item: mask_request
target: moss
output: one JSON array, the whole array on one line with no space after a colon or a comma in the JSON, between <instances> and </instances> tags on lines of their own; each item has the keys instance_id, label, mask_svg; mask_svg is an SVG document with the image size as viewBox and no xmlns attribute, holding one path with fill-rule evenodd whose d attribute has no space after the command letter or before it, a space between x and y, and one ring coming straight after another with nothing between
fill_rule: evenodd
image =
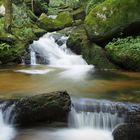
<instances>
[{"instance_id":1,"label":"moss","mask_svg":"<svg viewBox=\"0 0 140 140\"><path fill-rule=\"evenodd\" d=\"M90 0L87 4L86 8L86 12L87 14L95 7L99 4L105 1L106 0Z\"/></svg>"},{"instance_id":2,"label":"moss","mask_svg":"<svg viewBox=\"0 0 140 140\"><path fill-rule=\"evenodd\" d=\"M82 27L84 26L81 26L73 30L71 34L67 44L70 49L76 53L83 56L83 58L88 62L86 63L94 65L98 68L103 69L112 69L116 68L116 66L110 62L108 58L107 57L107 53L102 48L91 42L87 39L86 33L84 28Z\"/></svg>"},{"instance_id":3,"label":"moss","mask_svg":"<svg viewBox=\"0 0 140 140\"><path fill-rule=\"evenodd\" d=\"M101 36L107 36L108 33L117 32L115 31L120 30L120 34L124 28L125 28L130 24L135 22L140 21L140 15L139 17L140 11L140 5L139 0L105 0L105 1L99 4L91 10L89 14L87 16L85 22L88 33L91 38L96 36L100 37Z\"/></svg>"},{"instance_id":4,"label":"moss","mask_svg":"<svg viewBox=\"0 0 140 140\"><path fill-rule=\"evenodd\" d=\"M131 37L128 37L124 39L114 39L112 43L111 41L106 47L107 52L108 52L110 57L112 61L124 68L127 69L131 70L140 71L140 37L135 38Z\"/></svg>"},{"instance_id":5,"label":"moss","mask_svg":"<svg viewBox=\"0 0 140 140\"><path fill-rule=\"evenodd\" d=\"M1 43L0 46L0 60L2 64L6 64L10 62L20 62L21 60L20 61L21 55L23 52L23 48L21 48L21 44L19 47L18 45L20 44L13 45L15 44L11 45L7 44L8 43Z\"/></svg>"},{"instance_id":6,"label":"moss","mask_svg":"<svg viewBox=\"0 0 140 140\"><path fill-rule=\"evenodd\" d=\"M55 30L62 29L73 24L71 23L73 22L71 14L68 12L61 12L57 17L56 19L52 19L50 18L45 14L44 13L40 16L39 21L39 26L49 31L51 30Z\"/></svg>"}]
</instances>

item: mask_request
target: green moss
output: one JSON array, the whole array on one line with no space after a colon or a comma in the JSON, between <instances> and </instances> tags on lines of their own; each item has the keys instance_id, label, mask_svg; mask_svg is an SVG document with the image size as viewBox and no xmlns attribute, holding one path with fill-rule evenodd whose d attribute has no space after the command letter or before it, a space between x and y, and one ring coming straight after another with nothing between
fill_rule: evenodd
<instances>
[{"instance_id":1,"label":"green moss","mask_svg":"<svg viewBox=\"0 0 140 140\"><path fill-rule=\"evenodd\" d=\"M98 5L99 4L105 1L106 0L91 0L87 3L86 10L87 15L91 10L92 9Z\"/></svg>"},{"instance_id":2,"label":"green moss","mask_svg":"<svg viewBox=\"0 0 140 140\"><path fill-rule=\"evenodd\" d=\"M86 33L83 27L84 26L81 26L73 30L71 34L67 44L70 49L71 49L76 53L83 56L83 58L88 62L86 63L94 65L98 68L103 69L115 69L116 67L115 65L111 63L107 57L107 54L104 49L91 42L87 39Z\"/></svg>"},{"instance_id":3,"label":"green moss","mask_svg":"<svg viewBox=\"0 0 140 140\"><path fill-rule=\"evenodd\" d=\"M23 49L23 47L21 50L21 46L11 45L10 45L6 43L0 43L0 60L2 64L5 64L9 62L19 62L21 57L21 55L23 52L22 53Z\"/></svg>"},{"instance_id":4,"label":"green moss","mask_svg":"<svg viewBox=\"0 0 140 140\"><path fill-rule=\"evenodd\" d=\"M89 33L91 36L104 35L113 30L115 30L118 28L122 28L125 26L126 26L131 23L138 21L140 21L140 4L139 0L105 0L105 1L99 4L91 10L89 14L87 16L85 22L87 26L87 29Z\"/></svg>"},{"instance_id":5,"label":"green moss","mask_svg":"<svg viewBox=\"0 0 140 140\"><path fill-rule=\"evenodd\" d=\"M39 21L39 26L49 31L51 30L55 30L62 29L73 24L71 23L73 22L71 14L68 12L61 12L57 17L56 19L47 18L49 17L45 14L44 13L40 16Z\"/></svg>"},{"instance_id":6,"label":"green moss","mask_svg":"<svg viewBox=\"0 0 140 140\"><path fill-rule=\"evenodd\" d=\"M140 70L140 37L135 38L131 37L127 37L129 38L121 39L114 39L112 43L111 41L106 47L107 52L108 52L110 57L112 61L124 68L126 69L135 70L135 71Z\"/></svg>"}]
</instances>

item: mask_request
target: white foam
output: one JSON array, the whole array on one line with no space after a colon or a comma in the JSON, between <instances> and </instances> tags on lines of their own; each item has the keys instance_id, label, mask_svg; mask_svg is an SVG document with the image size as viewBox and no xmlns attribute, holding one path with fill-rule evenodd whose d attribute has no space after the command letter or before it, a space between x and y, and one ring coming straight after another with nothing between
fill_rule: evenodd
<instances>
[{"instance_id":1,"label":"white foam","mask_svg":"<svg viewBox=\"0 0 140 140\"><path fill-rule=\"evenodd\" d=\"M29 74L46 74L52 71L53 71L53 69L49 69L41 70L34 69L30 70L23 69L22 70L18 70L14 71L17 72Z\"/></svg>"}]
</instances>

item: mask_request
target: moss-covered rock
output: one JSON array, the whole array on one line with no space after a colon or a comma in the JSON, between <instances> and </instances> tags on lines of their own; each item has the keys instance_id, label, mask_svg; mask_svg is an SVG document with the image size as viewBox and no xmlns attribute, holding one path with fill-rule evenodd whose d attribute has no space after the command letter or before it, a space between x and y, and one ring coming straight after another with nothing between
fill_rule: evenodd
<instances>
[{"instance_id":1,"label":"moss-covered rock","mask_svg":"<svg viewBox=\"0 0 140 140\"><path fill-rule=\"evenodd\" d=\"M92 9L87 16L85 21L86 27L87 32L90 39L100 43L104 43L114 37L119 36L126 36L134 34L139 34L140 32L140 8L140 4L139 0L105 0L104 2L100 3L96 6L92 8Z\"/></svg>"},{"instance_id":2,"label":"moss-covered rock","mask_svg":"<svg viewBox=\"0 0 140 140\"><path fill-rule=\"evenodd\" d=\"M8 42L12 44L14 43L16 39L14 35L11 34L6 32L3 30L1 30L0 35L0 42Z\"/></svg>"},{"instance_id":3,"label":"moss-covered rock","mask_svg":"<svg viewBox=\"0 0 140 140\"><path fill-rule=\"evenodd\" d=\"M22 45L24 44L19 44L17 43L16 45L16 43L12 45L11 45L7 43L0 43L0 58L1 64L5 64L13 62L14 63L20 63L21 61L21 57L22 55L20 54L23 54L23 50L24 52ZM21 46L18 46L19 45Z\"/></svg>"},{"instance_id":4,"label":"moss-covered rock","mask_svg":"<svg viewBox=\"0 0 140 140\"><path fill-rule=\"evenodd\" d=\"M48 93L34 96L30 97L26 97L19 99L15 99L15 107L13 112L15 112L16 116L15 120L16 122L14 123L17 123L21 125L30 125L34 123L45 122L49 123L54 122L67 122L67 120L68 114L70 110L71 102L70 97L66 91L58 91L56 92ZM14 100L13 98L12 100Z\"/></svg>"},{"instance_id":5,"label":"moss-covered rock","mask_svg":"<svg viewBox=\"0 0 140 140\"><path fill-rule=\"evenodd\" d=\"M7 33L4 29L4 17L0 18L0 51L1 49L0 56L0 60L2 64L6 64L12 62L20 63L22 57L25 52L27 45L28 45L35 39L36 39L46 32L44 30L39 28L34 22L36 19L35 15L30 11L30 14L33 14L29 16L29 10L27 6L25 4L21 5L19 4L18 6L14 4L13 5L13 19L11 29L11 33ZM34 21L33 20L34 18Z\"/></svg>"},{"instance_id":6,"label":"moss-covered rock","mask_svg":"<svg viewBox=\"0 0 140 140\"><path fill-rule=\"evenodd\" d=\"M73 21L71 14L68 12L63 12L59 13L56 19L49 18L46 14L43 13L40 17L38 23L39 21L39 27L44 29L48 31L52 31L59 30L72 25Z\"/></svg>"},{"instance_id":7,"label":"moss-covered rock","mask_svg":"<svg viewBox=\"0 0 140 140\"><path fill-rule=\"evenodd\" d=\"M92 64L96 66L97 68L106 69L113 69L117 67L111 63L107 57L107 54L104 49L89 41L87 38L85 30L82 25L81 27L80 25L80 27L74 29L70 35L69 40L68 38L67 46L73 51L77 54L80 55L82 55L85 60L86 60L88 64Z\"/></svg>"},{"instance_id":8,"label":"moss-covered rock","mask_svg":"<svg viewBox=\"0 0 140 140\"><path fill-rule=\"evenodd\" d=\"M109 43L106 47L105 47L109 55L111 60L115 63L122 67L123 68L131 70L140 71L140 37L135 38L129 37L128 38L122 39L114 39L114 41Z\"/></svg>"},{"instance_id":9,"label":"moss-covered rock","mask_svg":"<svg viewBox=\"0 0 140 140\"><path fill-rule=\"evenodd\" d=\"M72 15L74 20L80 20L78 19L84 20L86 15L85 11L84 11L83 7L81 7L75 10L73 10Z\"/></svg>"},{"instance_id":10,"label":"moss-covered rock","mask_svg":"<svg viewBox=\"0 0 140 140\"><path fill-rule=\"evenodd\" d=\"M91 10L99 4L105 1L106 0L90 0L87 2L86 11L87 15Z\"/></svg>"}]
</instances>

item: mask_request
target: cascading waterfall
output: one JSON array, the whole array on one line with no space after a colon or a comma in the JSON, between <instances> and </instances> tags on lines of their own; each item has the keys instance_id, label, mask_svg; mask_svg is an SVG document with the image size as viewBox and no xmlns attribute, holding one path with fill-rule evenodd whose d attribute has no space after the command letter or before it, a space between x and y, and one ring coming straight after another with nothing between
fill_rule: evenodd
<instances>
[{"instance_id":1,"label":"cascading waterfall","mask_svg":"<svg viewBox=\"0 0 140 140\"><path fill-rule=\"evenodd\" d=\"M12 112L14 105L12 105L6 108L7 109L3 109L6 105L6 103L2 103L1 105L0 103L0 140L11 140L15 137L16 133L15 129L12 127L12 124L14 120L14 115L12 115Z\"/></svg>"},{"instance_id":2,"label":"cascading waterfall","mask_svg":"<svg viewBox=\"0 0 140 140\"><path fill-rule=\"evenodd\" d=\"M109 101L102 101L87 99L78 99L72 103L75 105L72 108L71 113L70 111L69 122L70 126L78 128L91 128L95 129L108 130L110 131L114 129L118 124L123 123L124 119L124 116L119 116L117 109L117 105Z\"/></svg>"},{"instance_id":3,"label":"cascading waterfall","mask_svg":"<svg viewBox=\"0 0 140 140\"><path fill-rule=\"evenodd\" d=\"M68 37L63 35L59 33L54 32L52 33L48 33L46 34L37 41L35 41L29 46L30 52L31 65L42 64L47 64L48 66L65 69L65 71L61 73L60 72L60 77L72 78L79 79L80 76L84 77L89 70L93 69L93 65L88 65L86 61L83 59L81 55L77 55L73 53L70 49L67 48L66 44ZM20 70L17 72L24 72L30 74L35 74L36 72L37 71L33 69L34 70ZM42 74L43 72L39 73Z\"/></svg>"},{"instance_id":4,"label":"cascading waterfall","mask_svg":"<svg viewBox=\"0 0 140 140\"><path fill-rule=\"evenodd\" d=\"M72 65L87 65L86 61L79 55L75 55L71 50L66 47L66 42L68 38L69 37L63 36L61 34L53 32L54 33L48 33L46 34L37 41L34 41L33 44L30 45L31 51L32 53L33 51L37 53L46 60L46 64L52 65L56 67L56 66L61 67L61 66L63 67L68 66L68 67ZM32 54L31 57L31 60L35 59L36 58L32 58L33 56Z\"/></svg>"}]
</instances>

